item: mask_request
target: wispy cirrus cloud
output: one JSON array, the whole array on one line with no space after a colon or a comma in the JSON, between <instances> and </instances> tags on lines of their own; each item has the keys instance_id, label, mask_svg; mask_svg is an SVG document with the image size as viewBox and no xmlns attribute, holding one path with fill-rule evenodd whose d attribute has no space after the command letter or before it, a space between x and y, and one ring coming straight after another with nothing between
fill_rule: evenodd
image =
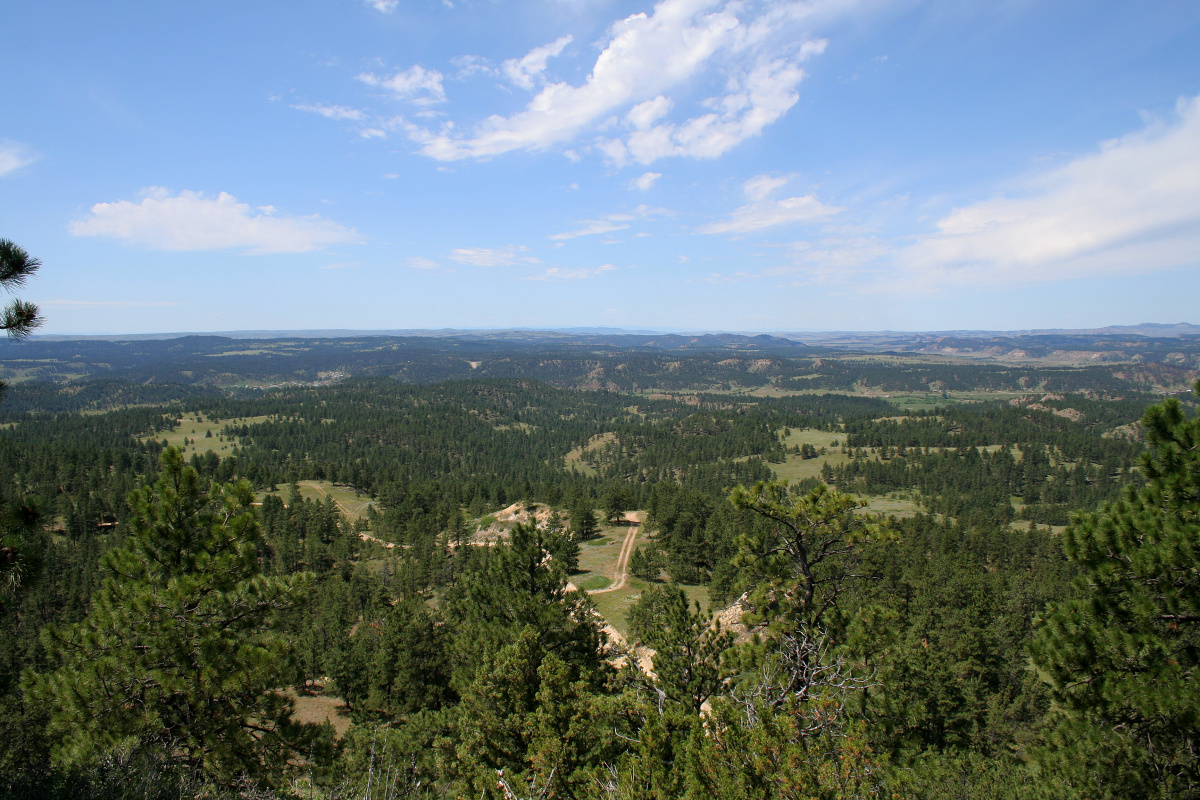
<instances>
[{"instance_id":1,"label":"wispy cirrus cloud","mask_svg":"<svg viewBox=\"0 0 1200 800\"><path fill-rule=\"evenodd\" d=\"M652 172L647 172L629 182L629 188L643 191L647 191L653 187L658 180L662 177L662 173Z\"/></svg>"},{"instance_id":2,"label":"wispy cirrus cloud","mask_svg":"<svg viewBox=\"0 0 1200 800\"><path fill-rule=\"evenodd\" d=\"M1023 180L1012 197L1002 196L957 208L937 223L938 231L897 252L902 282L924 285L947 283L1022 283L1140 272L1187 265L1200 265L1200 98L1180 98L1172 120L1150 123L1143 130L1103 143L1098 151Z\"/></svg>"},{"instance_id":3,"label":"wispy cirrus cloud","mask_svg":"<svg viewBox=\"0 0 1200 800\"><path fill-rule=\"evenodd\" d=\"M254 208L223 192L212 198L201 192L185 191L174 194L161 186L144 189L141 202L124 200L94 204L85 218L72 222L70 228L72 235L112 238L160 250L191 251L235 249L254 254L273 253L297 253L318 250L330 245L356 242L360 238L354 230L315 215L303 216L280 215L271 205Z\"/></svg>"},{"instance_id":4,"label":"wispy cirrus cloud","mask_svg":"<svg viewBox=\"0 0 1200 800\"><path fill-rule=\"evenodd\" d=\"M440 263L436 260L425 257L416 256L406 259L407 266L413 269L424 270L435 270L440 268Z\"/></svg>"},{"instance_id":5,"label":"wispy cirrus cloud","mask_svg":"<svg viewBox=\"0 0 1200 800\"><path fill-rule=\"evenodd\" d=\"M822 221L844 210L821 202L813 194L776 199L771 198L774 193L788 183L789 178L760 175L747 180L743 186L743 190L749 202L735 210L728 219L710 223L699 228L699 232L707 234L745 234L785 224Z\"/></svg>"},{"instance_id":6,"label":"wispy cirrus cloud","mask_svg":"<svg viewBox=\"0 0 1200 800\"><path fill-rule=\"evenodd\" d=\"M341 120L362 121L366 115L360 110L338 105L328 105L317 103L315 104L294 104L289 107L294 109L311 113L315 113L328 119Z\"/></svg>"},{"instance_id":7,"label":"wispy cirrus cloud","mask_svg":"<svg viewBox=\"0 0 1200 800\"><path fill-rule=\"evenodd\" d=\"M539 259L524 254L529 249L525 246L519 246L511 245L497 248L459 248L452 250L448 257L456 262L478 267L511 266L521 264L535 264L540 263Z\"/></svg>"},{"instance_id":8,"label":"wispy cirrus cloud","mask_svg":"<svg viewBox=\"0 0 1200 800\"><path fill-rule=\"evenodd\" d=\"M592 268L583 267L579 268L552 267L537 275L525 276L522 280L549 281L580 280L589 279L617 269L613 264L605 264L600 266Z\"/></svg>"},{"instance_id":9,"label":"wispy cirrus cloud","mask_svg":"<svg viewBox=\"0 0 1200 800\"><path fill-rule=\"evenodd\" d=\"M581 221L581 226L571 230L551 235L546 238L555 241L564 241L585 236L608 233L629 228L634 221L647 220L670 213L667 209L655 208L643 204L636 207L630 212L622 212L610 214L600 218Z\"/></svg>"},{"instance_id":10,"label":"wispy cirrus cloud","mask_svg":"<svg viewBox=\"0 0 1200 800\"><path fill-rule=\"evenodd\" d=\"M364 0L365 4L372 7L382 13L389 14L393 13L399 4L399 0Z\"/></svg>"},{"instance_id":11,"label":"wispy cirrus cloud","mask_svg":"<svg viewBox=\"0 0 1200 800\"><path fill-rule=\"evenodd\" d=\"M5 176L33 163L39 157L26 146L17 142L6 140L0 140L0 177Z\"/></svg>"}]
</instances>

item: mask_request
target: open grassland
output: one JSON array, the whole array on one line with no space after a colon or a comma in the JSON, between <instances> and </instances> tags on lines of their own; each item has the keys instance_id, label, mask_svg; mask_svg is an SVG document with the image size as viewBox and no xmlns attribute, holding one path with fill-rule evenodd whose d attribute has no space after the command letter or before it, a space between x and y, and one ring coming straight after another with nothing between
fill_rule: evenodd
<instances>
[{"instance_id":1,"label":"open grassland","mask_svg":"<svg viewBox=\"0 0 1200 800\"><path fill-rule=\"evenodd\" d=\"M616 434L612 432L606 432L592 437L586 446L576 447L566 454L564 461L567 469L575 471L590 476L595 474L595 469L585 460L591 452L617 440Z\"/></svg>"},{"instance_id":2,"label":"open grassland","mask_svg":"<svg viewBox=\"0 0 1200 800\"><path fill-rule=\"evenodd\" d=\"M998 391L981 390L969 391L890 393L867 392L862 395L882 398L906 411L926 411L945 405L1012 399L1036 394L1036 391Z\"/></svg>"},{"instance_id":3,"label":"open grassland","mask_svg":"<svg viewBox=\"0 0 1200 800\"><path fill-rule=\"evenodd\" d=\"M805 459L798 455L789 453L784 463L770 465L777 477L793 483L809 478L819 478L823 467L827 462L832 468L849 462L849 457L841 453L839 445L833 445L834 440L840 442L845 438L840 433L811 429L791 429L788 435L783 438L784 445L789 449L807 444L817 449L825 448L825 453L812 458Z\"/></svg>"},{"instance_id":4,"label":"open grassland","mask_svg":"<svg viewBox=\"0 0 1200 800\"><path fill-rule=\"evenodd\" d=\"M165 440L169 446L180 447L185 457L189 458L194 454L202 455L211 451L221 455L228 455L233 441L221 435L220 431L228 425L254 424L267 421L272 418L266 415L219 420L196 413L185 413L172 430L144 438L143 441L150 439Z\"/></svg>"},{"instance_id":5,"label":"open grassland","mask_svg":"<svg viewBox=\"0 0 1200 800\"><path fill-rule=\"evenodd\" d=\"M375 502L366 496L356 493L352 488L327 481L304 480L297 482L301 497L307 500L324 503L327 498L332 498L343 515L352 523L367 516L367 509ZM259 492L260 498L268 494L274 494L286 500L289 489L287 485L281 485L271 492Z\"/></svg>"},{"instance_id":6,"label":"open grassland","mask_svg":"<svg viewBox=\"0 0 1200 800\"><path fill-rule=\"evenodd\" d=\"M1007 400L1037 394L1037 390L1010 391L1000 390L901 392L888 392L877 388L863 387L854 390L820 389L788 389L771 384L763 386L732 386L727 389L714 388L702 390L704 394L767 398L781 398L814 395L837 395L883 399L903 410L930 410L942 406L998 400ZM695 390L644 389L637 394L655 399L668 398L686 402L698 394Z\"/></svg>"},{"instance_id":7,"label":"open grassland","mask_svg":"<svg viewBox=\"0 0 1200 800\"><path fill-rule=\"evenodd\" d=\"M822 469L826 463L835 468L850 461L849 457L841 452L840 443L844 438L836 433L812 429L791 429L783 441L788 448L810 444L819 451L825 447L825 453L806 459L790 453L784 463L771 465L777 477L793 483L809 478L820 478ZM895 495L883 496L863 496L868 505L862 510L868 513L877 513L902 517L913 517L920 507L913 500ZM873 448L867 451L874 455ZM837 440L839 445L832 445Z\"/></svg>"}]
</instances>

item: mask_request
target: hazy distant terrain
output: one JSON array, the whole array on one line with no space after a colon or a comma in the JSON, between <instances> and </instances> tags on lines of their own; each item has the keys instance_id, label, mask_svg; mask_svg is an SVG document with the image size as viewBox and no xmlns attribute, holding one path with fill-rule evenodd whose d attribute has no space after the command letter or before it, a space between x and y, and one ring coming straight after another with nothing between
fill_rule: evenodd
<instances>
[{"instance_id":1,"label":"hazy distant terrain","mask_svg":"<svg viewBox=\"0 0 1200 800\"><path fill-rule=\"evenodd\" d=\"M35 381L37 401L44 409L50 391L75 408L103 407L105 394L94 382L115 379L146 394L139 402L156 402L217 389L258 389L295 384L325 384L351 377L387 377L406 383L425 384L465 378L517 378L543 381L558 387L643 392L690 390L790 394L813 391L855 393L1010 391L1089 391L1116 394L1184 391L1200 372L1200 328L1188 324L1091 331L1027 332L757 334L710 333L706 334L500 330L496 331L432 331L395 334L319 335L327 332L191 335L166 338L127 337L45 338L0 343L0 377L12 387L4 411L19 412Z\"/></svg>"}]
</instances>

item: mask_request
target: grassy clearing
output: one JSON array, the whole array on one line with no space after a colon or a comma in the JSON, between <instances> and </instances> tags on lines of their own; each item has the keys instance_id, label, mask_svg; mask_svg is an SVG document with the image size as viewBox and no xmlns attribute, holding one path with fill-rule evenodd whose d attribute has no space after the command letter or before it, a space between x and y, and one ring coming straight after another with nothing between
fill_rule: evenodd
<instances>
[{"instance_id":1,"label":"grassy clearing","mask_svg":"<svg viewBox=\"0 0 1200 800\"><path fill-rule=\"evenodd\" d=\"M616 441L616 434L611 431L593 436L585 446L574 448L564 456L565 467L569 470L573 470L585 475L595 475L595 469L584 460L594 450Z\"/></svg>"},{"instance_id":2,"label":"grassy clearing","mask_svg":"<svg viewBox=\"0 0 1200 800\"><path fill-rule=\"evenodd\" d=\"M784 463L771 466L777 477L793 483L809 478L819 478L824 464L828 463L833 467L841 466L850 460L848 456L842 454L839 447L832 446L833 440L842 441L845 437L839 433L812 429L790 429L789 435L782 440L787 448L808 444L818 449L825 447L826 453L807 460L798 455L789 454Z\"/></svg>"},{"instance_id":3,"label":"grassy clearing","mask_svg":"<svg viewBox=\"0 0 1200 800\"><path fill-rule=\"evenodd\" d=\"M223 456L228 455L233 442L219 433L227 425L257 424L272 419L267 415L220 420L206 417L196 413L185 413L172 430L149 437L144 437L143 441L150 439L165 440L168 445L180 447L185 457L189 458L194 454L202 455L211 451ZM186 438L189 444L183 443Z\"/></svg>"},{"instance_id":4,"label":"grassy clearing","mask_svg":"<svg viewBox=\"0 0 1200 800\"><path fill-rule=\"evenodd\" d=\"M598 574L593 573L577 583L578 587L585 591L592 591L607 588L612 582L609 578Z\"/></svg>"},{"instance_id":5,"label":"grassy clearing","mask_svg":"<svg viewBox=\"0 0 1200 800\"><path fill-rule=\"evenodd\" d=\"M594 573L611 577L622 547L628 528L624 526L612 526L602 525L597 537L582 543L579 560L579 569L583 572ZM643 533L639 532L638 541L642 540Z\"/></svg>"},{"instance_id":6,"label":"grassy clearing","mask_svg":"<svg viewBox=\"0 0 1200 800\"><path fill-rule=\"evenodd\" d=\"M327 695L320 689L314 694L299 695L290 688L285 691L294 703L293 720L301 723L320 724L327 721L333 726L335 739L341 739L352 725L352 721L346 710L344 699L331 695Z\"/></svg>"},{"instance_id":7,"label":"grassy clearing","mask_svg":"<svg viewBox=\"0 0 1200 800\"><path fill-rule=\"evenodd\" d=\"M996 400L1004 400L1027 396L1036 392L1032 390L1026 391L996 391L980 390L975 391L922 392L882 394L875 392L864 393L868 396L880 397L906 411L928 411L940 406Z\"/></svg>"},{"instance_id":8,"label":"grassy clearing","mask_svg":"<svg viewBox=\"0 0 1200 800\"><path fill-rule=\"evenodd\" d=\"M591 600L602 617L628 639L629 638L628 617L629 610L646 589L657 584L652 583L630 576L624 588L613 592L591 595ZM690 605L699 602L702 608L707 609L709 602L708 588L704 586L681 585Z\"/></svg>"},{"instance_id":9,"label":"grassy clearing","mask_svg":"<svg viewBox=\"0 0 1200 800\"><path fill-rule=\"evenodd\" d=\"M833 441L842 441L843 437L836 433L811 429L792 429L783 440L787 448L808 444L818 449L825 447L826 453L810 459L806 459L791 453L783 464L771 465L777 477L794 483L809 478L820 478L823 465L827 463L833 468L850 462L850 457L840 452L840 446L832 446ZM869 502L863 511L906 517L915 516L919 507L913 500L894 495L886 496L863 496ZM868 453L875 454L872 448Z\"/></svg>"},{"instance_id":10,"label":"grassy clearing","mask_svg":"<svg viewBox=\"0 0 1200 800\"><path fill-rule=\"evenodd\" d=\"M899 518L908 518L916 515L919 510L918 504L914 501L906 498L894 496L869 496L862 498L868 501L863 511L874 514L894 515Z\"/></svg>"},{"instance_id":11,"label":"grassy clearing","mask_svg":"<svg viewBox=\"0 0 1200 800\"><path fill-rule=\"evenodd\" d=\"M352 523L367 516L367 510L374 502L368 497L356 493L349 487L326 481L305 480L296 482L302 498L322 503L331 496L341 511ZM268 494L273 494L285 499L290 487L286 485L281 485L271 492L259 492L259 499Z\"/></svg>"}]
</instances>

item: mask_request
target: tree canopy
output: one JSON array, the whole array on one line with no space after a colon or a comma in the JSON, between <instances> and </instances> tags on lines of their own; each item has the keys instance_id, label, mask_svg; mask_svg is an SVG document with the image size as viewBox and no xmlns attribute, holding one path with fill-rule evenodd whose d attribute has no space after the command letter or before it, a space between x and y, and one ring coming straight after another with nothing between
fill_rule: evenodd
<instances>
[{"instance_id":1,"label":"tree canopy","mask_svg":"<svg viewBox=\"0 0 1200 800\"><path fill-rule=\"evenodd\" d=\"M44 628L41 641L58 668L40 674L28 669L22 679L29 696L50 708L50 731L61 740L54 756L61 764L83 766L114 754L147 751L163 753L195 774L225 786L250 775L254 781L274 782L304 742L304 731L290 720L292 702L280 691L292 681L293 645L274 630L278 614L302 603L311 577L305 573L268 577L261 573L258 550L260 538L248 483L203 486L195 470L185 465L179 450L170 447L162 454L160 479L151 487L137 489L130 497L132 532L124 545L109 552L103 561L108 576L93 597L88 615L79 623Z\"/></svg>"},{"instance_id":2,"label":"tree canopy","mask_svg":"<svg viewBox=\"0 0 1200 800\"><path fill-rule=\"evenodd\" d=\"M1079 514L1063 535L1067 557L1081 568L1075 597L1050 608L1031 647L1035 660L1062 711L1045 757L1050 765L1087 796L1122 797L1195 797L1200 791L1200 580L1200 417L1188 418L1177 399L1150 408L1143 419L1149 449L1142 460L1147 484L1129 488L1121 499L1094 513Z\"/></svg>"}]
</instances>

